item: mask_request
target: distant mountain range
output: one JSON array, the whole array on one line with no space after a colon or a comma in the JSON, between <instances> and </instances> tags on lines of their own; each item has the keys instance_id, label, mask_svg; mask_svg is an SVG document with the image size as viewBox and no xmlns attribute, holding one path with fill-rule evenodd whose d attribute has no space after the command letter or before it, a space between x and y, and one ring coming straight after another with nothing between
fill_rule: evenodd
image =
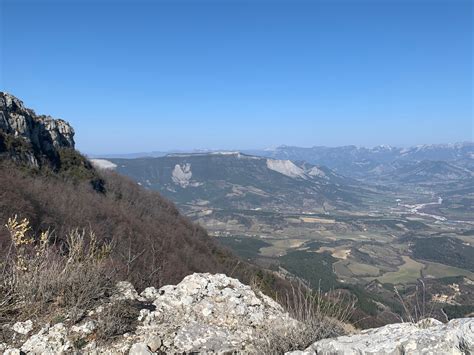
<instances>
[{"instance_id":1,"label":"distant mountain range","mask_svg":"<svg viewBox=\"0 0 474 355\"><path fill-rule=\"evenodd\" d=\"M465 169L474 170L474 142L462 142L464 143L423 145L405 148L383 145L371 148L359 147L353 145L337 147L318 146L307 148L291 146L281 146L273 149L255 150L243 150L242 153L250 155L297 162L305 162L315 165L325 166L344 176L359 179L377 179L382 175L395 171L408 162L405 168L409 169L414 167L413 163L418 163L424 161L431 161L446 162ZM169 154L182 154L182 152L174 151L167 152L156 151L145 153L116 154L104 155L91 155L90 158L125 159L130 159L150 157L163 157ZM192 154L204 154L214 152L213 150L193 150Z\"/></svg>"},{"instance_id":2,"label":"distant mountain range","mask_svg":"<svg viewBox=\"0 0 474 355\"><path fill-rule=\"evenodd\" d=\"M295 163L289 160L272 159L248 155L237 152L214 152L197 154L172 154L164 157L150 158L94 160L95 163L110 168L112 163L118 172L128 176L147 188L159 191L180 204L189 204L230 209L245 209L315 211L322 211L337 208L349 209L354 205L362 205L361 195L366 193L355 180L341 176L328 168L307 163Z\"/></svg>"},{"instance_id":3,"label":"distant mountain range","mask_svg":"<svg viewBox=\"0 0 474 355\"><path fill-rule=\"evenodd\" d=\"M388 146L380 146L372 148L366 148L353 146L331 147L324 147L320 146L308 148L281 146L275 149L252 151L252 154L278 159L288 159L294 161L305 161L312 164L324 165L343 175L360 179L374 178L389 171L396 170L396 165L400 166L406 162L439 161L448 162L454 165L470 169L474 168L474 142L465 142L464 143L423 145L407 148L403 148ZM412 163L407 165L412 167Z\"/></svg>"},{"instance_id":4,"label":"distant mountain range","mask_svg":"<svg viewBox=\"0 0 474 355\"><path fill-rule=\"evenodd\" d=\"M426 160L418 161L409 161L397 160L394 162L377 168L371 173L377 173L379 181L404 183L423 184L436 184L457 181L473 180L474 176L474 171L464 167L463 165L455 165L459 162L435 161Z\"/></svg>"},{"instance_id":5,"label":"distant mountain range","mask_svg":"<svg viewBox=\"0 0 474 355\"><path fill-rule=\"evenodd\" d=\"M327 212L334 209L343 210L361 209L379 198L384 186L396 188L405 185L414 185L431 189L435 187L454 189L464 189L472 186L474 179L474 142L442 145L426 145L409 148L399 148L387 146L368 148L349 146L332 148L324 147L303 148L283 146L273 149L239 152L216 152L176 153L158 157L95 159L95 164L107 168L113 168L147 188L159 191L181 206L198 206L201 211L208 209L266 210L304 213L309 212ZM158 156L163 153L150 153Z\"/></svg>"}]
</instances>

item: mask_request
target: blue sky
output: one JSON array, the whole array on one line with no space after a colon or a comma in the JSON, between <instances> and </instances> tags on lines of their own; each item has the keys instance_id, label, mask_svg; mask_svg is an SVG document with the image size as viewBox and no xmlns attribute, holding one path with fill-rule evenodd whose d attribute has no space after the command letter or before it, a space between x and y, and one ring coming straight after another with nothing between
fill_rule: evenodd
<instances>
[{"instance_id":1,"label":"blue sky","mask_svg":"<svg viewBox=\"0 0 474 355\"><path fill-rule=\"evenodd\" d=\"M228 149L260 148L282 144L303 146L352 144L370 146L381 144L406 145L473 140L472 87L473 1L449 0L306 1L302 0L206 1L195 0L153 1L83 1L1 0L0 88L17 96L39 113L47 113L70 121L75 128L78 148L87 153L116 153L176 149L187 150L195 148Z\"/></svg>"}]
</instances>

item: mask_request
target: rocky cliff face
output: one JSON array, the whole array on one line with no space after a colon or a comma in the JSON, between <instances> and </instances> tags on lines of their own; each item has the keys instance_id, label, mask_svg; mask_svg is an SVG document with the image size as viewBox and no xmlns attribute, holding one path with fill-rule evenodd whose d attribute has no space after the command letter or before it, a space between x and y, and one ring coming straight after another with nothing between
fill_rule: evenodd
<instances>
[{"instance_id":1,"label":"rocky cliff face","mask_svg":"<svg viewBox=\"0 0 474 355\"><path fill-rule=\"evenodd\" d=\"M66 121L59 119L55 119L49 116L37 115L33 110L26 108L21 100L5 92L0 92L0 155L5 155L16 161L22 162L34 167L39 167L44 164L48 164L53 167L57 167L59 160L59 155L58 150L62 148L69 148L74 149L74 130Z\"/></svg>"}]
</instances>

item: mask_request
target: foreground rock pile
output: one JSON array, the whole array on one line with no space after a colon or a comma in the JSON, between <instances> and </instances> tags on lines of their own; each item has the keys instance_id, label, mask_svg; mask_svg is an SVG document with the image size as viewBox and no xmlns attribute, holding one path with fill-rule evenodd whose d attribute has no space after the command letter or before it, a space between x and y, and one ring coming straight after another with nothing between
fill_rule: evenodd
<instances>
[{"instance_id":1,"label":"foreground rock pile","mask_svg":"<svg viewBox=\"0 0 474 355\"><path fill-rule=\"evenodd\" d=\"M167 344L167 348L172 350L190 352L195 351L231 351L237 349L251 349L259 330L271 327L284 327L296 326L296 322L285 313L280 305L260 292L255 293L250 287L242 284L238 280L222 275L194 274L187 277L177 286L163 286L157 293L153 288L147 289L141 295L156 306L156 311L142 310L140 316L142 323L137 332L144 340L152 334L157 335Z\"/></svg>"},{"instance_id":2,"label":"foreground rock pile","mask_svg":"<svg viewBox=\"0 0 474 355\"><path fill-rule=\"evenodd\" d=\"M411 354L440 355L444 354L457 355L465 355L474 353L474 317L464 319L455 319L446 324L433 319L424 319L416 324L408 323L391 324L380 328L366 330L354 335L322 340L315 343L304 351L299 351L288 353L294 355L328 354L335 355L352 355L361 354L394 355Z\"/></svg>"},{"instance_id":3,"label":"foreground rock pile","mask_svg":"<svg viewBox=\"0 0 474 355\"><path fill-rule=\"evenodd\" d=\"M288 334L302 325L292 318L273 300L234 279L221 274L192 274L175 286L165 286L159 289L149 287L139 294L129 282L118 283L116 293L94 309L85 312L78 322L72 322L68 319L47 324L37 324L30 320L0 327L0 353L9 355L18 354L128 354L209 353L232 354L262 353L262 341L271 341L270 333ZM379 328L366 330L356 334L318 341L305 350L288 353L293 355L328 354L380 354L387 355L416 354L474 354L474 318L453 320L446 324L428 318L416 324L409 323L393 324Z\"/></svg>"},{"instance_id":4,"label":"foreground rock pile","mask_svg":"<svg viewBox=\"0 0 474 355\"><path fill-rule=\"evenodd\" d=\"M139 295L130 283L122 282L118 284L118 292L109 300L112 304L127 300L139 305L137 324L133 331L107 340L108 344L100 344L95 340L98 329L98 320L106 305L92 311L78 324L68 327L63 323L34 327L31 321L11 325L12 340L19 345L12 349L8 343L0 344L0 350L7 354L17 354L20 350L25 353L44 354L53 354L78 350L84 353L107 354L147 354L156 353L227 352L240 351L245 353L257 351L255 344L259 342L266 329L279 327L283 329L297 326L297 322L289 317L277 303L260 292L255 292L248 286L242 284L237 280L221 274L194 274L187 277L177 286L164 286L158 290L152 287L146 289Z\"/></svg>"}]
</instances>

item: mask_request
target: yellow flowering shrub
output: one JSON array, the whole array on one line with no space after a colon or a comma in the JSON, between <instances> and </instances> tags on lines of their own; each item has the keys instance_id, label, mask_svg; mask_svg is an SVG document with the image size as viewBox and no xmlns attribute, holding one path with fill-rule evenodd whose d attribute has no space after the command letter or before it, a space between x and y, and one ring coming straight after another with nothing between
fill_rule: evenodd
<instances>
[{"instance_id":1,"label":"yellow flowering shrub","mask_svg":"<svg viewBox=\"0 0 474 355\"><path fill-rule=\"evenodd\" d=\"M73 318L80 315L83 310L90 308L95 301L109 292L113 284L113 269L108 266L108 258L112 250L111 243L100 243L92 231L88 233L84 230L74 229L56 243L49 243L52 239L49 231L45 231L35 236L27 219L15 216L8 219L5 226L11 236L11 245L6 255L0 262L0 324L15 319L20 319L37 316L49 316L53 314L67 314Z\"/></svg>"}]
</instances>

